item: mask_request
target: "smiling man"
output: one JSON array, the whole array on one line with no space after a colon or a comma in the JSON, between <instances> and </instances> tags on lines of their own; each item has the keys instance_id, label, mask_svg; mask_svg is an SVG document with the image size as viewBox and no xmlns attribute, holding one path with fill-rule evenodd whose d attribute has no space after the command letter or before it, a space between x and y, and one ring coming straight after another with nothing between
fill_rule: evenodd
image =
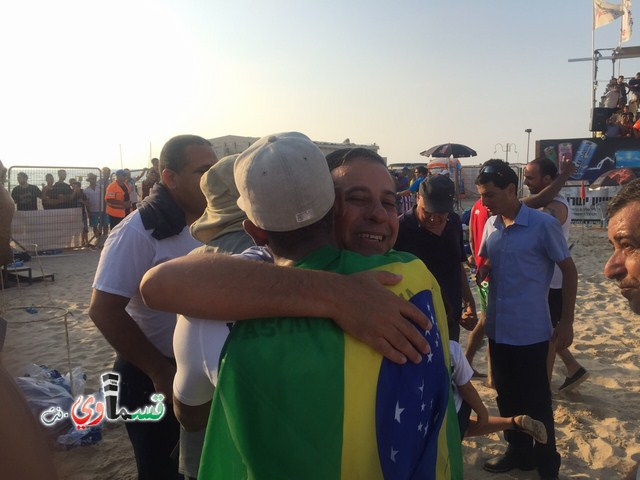
<instances>
[{"instance_id":1,"label":"smiling man","mask_svg":"<svg viewBox=\"0 0 640 480\"><path fill-rule=\"evenodd\" d=\"M330 320L276 317L235 323L225 347L198 475L203 478L348 478L446 478L452 467L439 461L441 428L449 403L448 344L446 331L437 332L444 323L444 309L437 284L420 261L407 253L391 252L385 255L365 256L337 248L338 243L356 244L369 252L394 239L398 224L388 226L388 216L395 217L394 184L383 163L357 155L335 169L333 178L320 149L301 133L287 132L262 138L239 156L234 166L234 176L240 196L236 204L248 215L243 226L259 246L268 246L277 265L346 273L381 268L403 274L403 279L394 292L412 301L434 320L432 329L423 333L432 351L418 364L396 365L351 337L344 335ZM347 217L352 229L338 242L333 231L334 207L338 221ZM351 170L364 168L370 173L359 177ZM191 348L196 348L203 340L195 337Z\"/></svg>"},{"instance_id":2,"label":"smiling man","mask_svg":"<svg viewBox=\"0 0 640 480\"><path fill-rule=\"evenodd\" d=\"M182 312L195 317L231 320L276 316L303 316L331 318L347 333L364 342L394 362L405 363L408 357L413 363L420 363L423 357L417 351L428 352L414 337L421 332L405 319L410 318L423 328L429 328L424 322L425 317L415 306L383 288L370 276L346 276L333 273L274 266L215 254L193 255L159 265L146 275L141 287L145 301L154 308ZM395 241L398 229L394 183L381 157L373 152L362 149L343 149L326 156L336 189L335 200L335 222L337 242L341 248L371 255L388 253ZM463 478L456 419L448 415L438 448L438 478ZM392 284L388 275L377 272L376 278ZM434 281L435 296L440 297L440 289ZM409 297L413 295L410 290L402 290ZM182 280L178 283L174 282L178 275Z\"/></svg>"}]
</instances>

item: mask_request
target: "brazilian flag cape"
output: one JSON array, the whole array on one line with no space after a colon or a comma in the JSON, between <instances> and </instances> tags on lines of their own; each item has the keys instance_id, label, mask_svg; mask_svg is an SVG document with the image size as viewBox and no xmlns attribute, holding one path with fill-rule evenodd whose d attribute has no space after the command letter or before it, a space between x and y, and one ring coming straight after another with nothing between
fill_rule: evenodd
<instances>
[{"instance_id":1,"label":"brazilian flag cape","mask_svg":"<svg viewBox=\"0 0 640 480\"><path fill-rule=\"evenodd\" d=\"M432 349L420 364L397 365L387 360L370 348L347 335L328 319L294 318L274 318L237 322L231 332L222 355L217 388L214 395L199 472L198 479L315 479L319 480L432 479L442 480L462 478L461 446L456 413L453 405L449 369L449 342L445 312L438 284L422 262L410 254L394 251L382 256L363 257L351 252L323 246L296 265L302 268L330 271L347 274L365 270L384 270L403 275L403 281L389 289L415 304L432 320L433 328L424 334Z\"/></svg>"}]
</instances>

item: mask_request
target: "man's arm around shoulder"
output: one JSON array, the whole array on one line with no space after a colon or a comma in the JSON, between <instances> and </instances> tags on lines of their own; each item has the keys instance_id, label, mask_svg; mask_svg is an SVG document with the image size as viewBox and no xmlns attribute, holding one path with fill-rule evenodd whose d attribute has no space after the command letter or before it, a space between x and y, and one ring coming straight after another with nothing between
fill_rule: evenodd
<instances>
[{"instance_id":1,"label":"man's arm around shoulder","mask_svg":"<svg viewBox=\"0 0 640 480\"><path fill-rule=\"evenodd\" d=\"M333 319L343 330L396 363L405 363L408 358L417 364L429 350L428 344L421 333L409 320L415 321L423 331L431 328L429 320L418 308L384 288L383 285L392 285L400 282L400 277L384 272L363 272L346 276L333 273L277 266L224 255L207 253L190 255L165 262L150 269L144 276L140 289L144 301L151 308L164 311L177 312L199 318L238 320L276 316L306 316ZM239 296L237 292L248 292Z\"/></svg>"}]
</instances>

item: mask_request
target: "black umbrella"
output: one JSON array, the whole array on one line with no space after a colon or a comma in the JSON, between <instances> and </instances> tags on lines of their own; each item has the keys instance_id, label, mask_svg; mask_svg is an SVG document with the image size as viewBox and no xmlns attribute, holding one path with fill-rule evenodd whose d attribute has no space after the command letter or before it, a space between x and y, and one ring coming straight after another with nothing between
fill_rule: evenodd
<instances>
[{"instance_id":1,"label":"black umbrella","mask_svg":"<svg viewBox=\"0 0 640 480\"><path fill-rule=\"evenodd\" d=\"M477 155L476 151L465 145L452 143L443 144L437 145L420 153L420 155L427 157L448 157L452 156L455 158L473 157Z\"/></svg>"}]
</instances>

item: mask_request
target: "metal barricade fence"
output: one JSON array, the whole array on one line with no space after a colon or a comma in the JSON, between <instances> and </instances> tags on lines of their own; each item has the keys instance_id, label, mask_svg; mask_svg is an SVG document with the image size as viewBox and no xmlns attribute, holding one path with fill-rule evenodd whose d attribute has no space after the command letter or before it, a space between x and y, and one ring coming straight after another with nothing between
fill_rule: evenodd
<instances>
[{"instance_id":1,"label":"metal barricade fence","mask_svg":"<svg viewBox=\"0 0 640 480\"><path fill-rule=\"evenodd\" d=\"M91 242L97 241L95 232L102 232L102 227L109 224L104 213L104 193L108 180L101 180L101 169L93 167L72 167L14 166L9 168L7 178L9 191L17 207L11 226L12 238L16 246L28 251L45 251L85 246ZM95 192L85 192L89 185L87 178L90 173L97 176ZM83 193L90 193L93 198L90 209L85 207ZM75 189L69 184L79 182L80 189Z\"/></svg>"}]
</instances>

